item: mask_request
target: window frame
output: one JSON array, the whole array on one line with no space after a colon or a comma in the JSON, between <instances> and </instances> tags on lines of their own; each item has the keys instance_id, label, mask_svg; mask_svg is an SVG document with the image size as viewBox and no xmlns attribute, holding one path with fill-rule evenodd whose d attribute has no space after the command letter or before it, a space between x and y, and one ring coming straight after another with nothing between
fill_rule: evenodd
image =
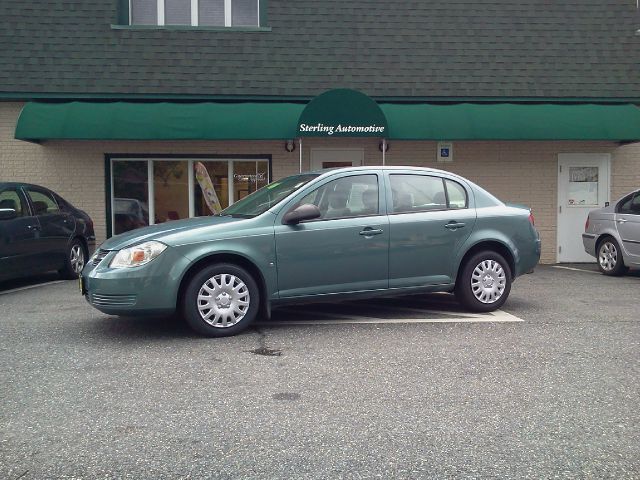
<instances>
[{"instance_id":1,"label":"window frame","mask_svg":"<svg viewBox=\"0 0 640 480\"><path fill-rule=\"evenodd\" d=\"M123 22L121 17L120 22L130 27L136 28L159 28L168 27L226 29L254 29L261 28L266 22L266 11L264 14L262 9L266 9L266 0L255 0L257 4L257 25L247 25L241 26L232 24L232 0L224 0L224 25L209 25L201 26L199 23L199 0L190 0L191 16L191 20L190 24L167 24L165 16L165 0L156 0L157 16L157 24L136 24L132 23L132 0L123 0L127 2L127 21Z\"/></svg>"}]
</instances>

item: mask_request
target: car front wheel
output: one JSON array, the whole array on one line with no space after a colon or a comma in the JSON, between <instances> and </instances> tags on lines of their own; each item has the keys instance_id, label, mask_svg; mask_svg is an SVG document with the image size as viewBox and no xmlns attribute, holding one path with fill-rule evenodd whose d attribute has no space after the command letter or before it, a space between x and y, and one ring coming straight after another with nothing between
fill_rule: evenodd
<instances>
[{"instance_id":1,"label":"car front wheel","mask_svg":"<svg viewBox=\"0 0 640 480\"><path fill-rule=\"evenodd\" d=\"M599 269L604 275L615 276L623 275L628 270L624 263L620 249L620 248L616 240L610 237L606 237L600 244L598 248L598 265Z\"/></svg>"},{"instance_id":2,"label":"car front wheel","mask_svg":"<svg viewBox=\"0 0 640 480\"><path fill-rule=\"evenodd\" d=\"M455 290L456 297L465 308L477 312L489 312L500 308L507 300L511 287L511 272L508 264L502 256L492 251L483 251L474 255L465 262L458 277Z\"/></svg>"},{"instance_id":3,"label":"car front wheel","mask_svg":"<svg viewBox=\"0 0 640 480\"><path fill-rule=\"evenodd\" d=\"M259 309L260 302L258 286L250 274L241 267L231 264L219 264L206 267L198 272L190 281L185 291L183 302L183 309L186 322L197 332L210 337L220 337L234 335L245 329L253 322Z\"/></svg>"}]
</instances>

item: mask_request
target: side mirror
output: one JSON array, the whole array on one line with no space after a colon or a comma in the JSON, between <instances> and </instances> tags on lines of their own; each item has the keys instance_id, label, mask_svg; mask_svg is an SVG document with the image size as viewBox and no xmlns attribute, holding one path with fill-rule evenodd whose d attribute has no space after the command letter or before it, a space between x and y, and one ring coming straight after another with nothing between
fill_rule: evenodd
<instances>
[{"instance_id":1,"label":"side mirror","mask_svg":"<svg viewBox=\"0 0 640 480\"><path fill-rule=\"evenodd\" d=\"M321 213L319 209L316 205L310 204L303 204L288 212L284 215L283 219L283 223L288 225L297 224L303 221L319 218L321 217Z\"/></svg>"},{"instance_id":2,"label":"side mirror","mask_svg":"<svg viewBox=\"0 0 640 480\"><path fill-rule=\"evenodd\" d=\"M9 208L3 208L1 209L0 210L0 220L9 220L13 219L17 217L17 213L15 209Z\"/></svg>"}]
</instances>

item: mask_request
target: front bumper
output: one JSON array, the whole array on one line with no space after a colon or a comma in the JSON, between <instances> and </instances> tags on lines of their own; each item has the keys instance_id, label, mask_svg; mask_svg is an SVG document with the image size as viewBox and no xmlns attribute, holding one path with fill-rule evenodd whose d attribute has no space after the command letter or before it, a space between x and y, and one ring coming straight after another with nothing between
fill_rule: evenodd
<instances>
[{"instance_id":1,"label":"front bumper","mask_svg":"<svg viewBox=\"0 0 640 480\"><path fill-rule=\"evenodd\" d=\"M582 236L584 249L586 253L592 256L597 258L596 247L598 236L594 234L583 233Z\"/></svg>"},{"instance_id":2,"label":"front bumper","mask_svg":"<svg viewBox=\"0 0 640 480\"><path fill-rule=\"evenodd\" d=\"M189 260L179 254L170 247L165 250L160 256L143 266L123 269L112 269L108 265L118 251L110 251L96 264L89 262L81 274L81 287L86 300L95 308L104 313L116 315L143 315L170 314L176 310L179 286L183 275L189 264Z\"/></svg>"}]
</instances>

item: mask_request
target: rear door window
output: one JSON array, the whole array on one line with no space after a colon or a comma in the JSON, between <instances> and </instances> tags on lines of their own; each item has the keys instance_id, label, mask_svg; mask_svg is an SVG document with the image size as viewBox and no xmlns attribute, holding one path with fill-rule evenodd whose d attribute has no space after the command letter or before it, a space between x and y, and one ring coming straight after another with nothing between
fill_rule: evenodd
<instances>
[{"instance_id":1,"label":"rear door window","mask_svg":"<svg viewBox=\"0 0 640 480\"><path fill-rule=\"evenodd\" d=\"M34 210L35 215L57 214L61 212L54 198L50 194L43 191L27 188L27 192L31 200Z\"/></svg>"},{"instance_id":2,"label":"rear door window","mask_svg":"<svg viewBox=\"0 0 640 480\"><path fill-rule=\"evenodd\" d=\"M443 210L448 208L447 203L445 190L443 179L439 177L423 175L401 174L393 174L389 176L392 193L392 209L393 213L409 213L433 210Z\"/></svg>"},{"instance_id":3,"label":"rear door window","mask_svg":"<svg viewBox=\"0 0 640 480\"><path fill-rule=\"evenodd\" d=\"M447 192L448 202L448 207L451 209L459 209L466 208L468 204L467 194L465 189L462 185L457 182L450 180L446 179L445 182Z\"/></svg>"},{"instance_id":4,"label":"rear door window","mask_svg":"<svg viewBox=\"0 0 640 480\"><path fill-rule=\"evenodd\" d=\"M640 192L637 192L624 199L621 201L618 207L618 213L623 214L640 215Z\"/></svg>"}]
</instances>

